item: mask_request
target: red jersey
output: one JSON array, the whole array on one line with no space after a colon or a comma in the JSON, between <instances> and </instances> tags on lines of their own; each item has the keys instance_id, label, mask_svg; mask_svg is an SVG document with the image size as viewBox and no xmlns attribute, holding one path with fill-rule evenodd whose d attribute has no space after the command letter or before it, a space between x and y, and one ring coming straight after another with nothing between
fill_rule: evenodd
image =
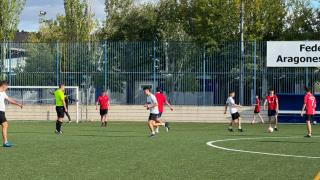
<instances>
[{"instance_id":1,"label":"red jersey","mask_svg":"<svg viewBox=\"0 0 320 180\"><path fill-rule=\"evenodd\" d=\"M277 103L278 99L276 95L272 96L273 97L269 96L266 96L266 99L268 103L268 109L271 110L276 110L277 108Z\"/></svg>"},{"instance_id":2,"label":"red jersey","mask_svg":"<svg viewBox=\"0 0 320 180\"><path fill-rule=\"evenodd\" d=\"M304 98L304 103L306 106L306 115L313 115L315 114L316 104L316 99L311 93L307 93Z\"/></svg>"},{"instance_id":3,"label":"red jersey","mask_svg":"<svg viewBox=\"0 0 320 180\"><path fill-rule=\"evenodd\" d=\"M156 100L157 98L159 112L162 113L164 110L164 105L167 100L166 99L166 98L162 93L158 92L155 94Z\"/></svg>"},{"instance_id":4,"label":"red jersey","mask_svg":"<svg viewBox=\"0 0 320 180\"><path fill-rule=\"evenodd\" d=\"M97 102L100 104L100 108L101 110L105 110L108 109L108 103L109 99L107 95L105 96L100 96L97 98Z\"/></svg>"},{"instance_id":5,"label":"red jersey","mask_svg":"<svg viewBox=\"0 0 320 180\"><path fill-rule=\"evenodd\" d=\"M258 98L256 98L256 102L255 105L256 103L255 108L255 112L260 112L260 99Z\"/></svg>"}]
</instances>

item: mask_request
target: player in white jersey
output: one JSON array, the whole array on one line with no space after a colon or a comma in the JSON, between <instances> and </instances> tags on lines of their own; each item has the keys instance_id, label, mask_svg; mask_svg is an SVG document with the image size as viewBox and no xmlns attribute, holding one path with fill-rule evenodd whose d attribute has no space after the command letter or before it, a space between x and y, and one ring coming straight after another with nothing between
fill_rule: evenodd
<instances>
[{"instance_id":1,"label":"player in white jersey","mask_svg":"<svg viewBox=\"0 0 320 180\"><path fill-rule=\"evenodd\" d=\"M235 103L234 99L235 93L234 91L230 91L229 94L229 96L226 102L225 109L224 115L225 114L227 113L227 109L229 108L232 119L230 123L230 125L228 129L231 132L233 132L233 125L237 123L238 123L238 130L239 132L243 132L243 130L241 126L241 120L240 115L237 109L239 106L239 108L243 106L236 104Z\"/></svg>"},{"instance_id":2,"label":"player in white jersey","mask_svg":"<svg viewBox=\"0 0 320 180\"><path fill-rule=\"evenodd\" d=\"M7 96L6 91L8 88L8 83L5 81L1 81L0 84L0 123L2 127L2 133L3 143L3 147L11 147L12 145L8 140L7 134L8 124L5 114L5 109L6 111L5 104L5 100L12 104L19 106L21 108L23 107L22 104L17 103L15 100Z\"/></svg>"},{"instance_id":3,"label":"player in white jersey","mask_svg":"<svg viewBox=\"0 0 320 180\"><path fill-rule=\"evenodd\" d=\"M151 136L149 137L153 137L155 134L155 128L159 126L164 126L165 128L169 128L169 124L168 123L158 122L159 114L159 112L157 100L155 96L151 93L150 88L146 87L143 90L145 95L147 96L147 101L145 105L143 106L149 110L150 110L150 114L148 120L148 125L151 132Z\"/></svg>"}]
</instances>

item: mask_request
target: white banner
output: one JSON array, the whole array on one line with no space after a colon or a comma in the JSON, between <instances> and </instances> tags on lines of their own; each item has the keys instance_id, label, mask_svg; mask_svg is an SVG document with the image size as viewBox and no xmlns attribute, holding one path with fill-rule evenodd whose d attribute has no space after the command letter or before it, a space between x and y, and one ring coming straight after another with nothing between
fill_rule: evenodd
<instances>
[{"instance_id":1,"label":"white banner","mask_svg":"<svg viewBox=\"0 0 320 180\"><path fill-rule=\"evenodd\" d=\"M320 41L267 41L267 67L320 67Z\"/></svg>"}]
</instances>

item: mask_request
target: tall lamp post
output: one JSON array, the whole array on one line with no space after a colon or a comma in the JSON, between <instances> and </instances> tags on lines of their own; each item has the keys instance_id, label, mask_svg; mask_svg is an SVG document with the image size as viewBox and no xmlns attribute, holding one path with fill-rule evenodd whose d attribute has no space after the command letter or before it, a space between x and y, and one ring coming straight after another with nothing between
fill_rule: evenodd
<instances>
[{"instance_id":1,"label":"tall lamp post","mask_svg":"<svg viewBox=\"0 0 320 180\"><path fill-rule=\"evenodd\" d=\"M244 40L244 8L244 4L243 0L241 0L240 3L240 27L241 45L241 55L240 72L240 94L239 98L240 104L244 104L244 75L245 57Z\"/></svg>"}]
</instances>

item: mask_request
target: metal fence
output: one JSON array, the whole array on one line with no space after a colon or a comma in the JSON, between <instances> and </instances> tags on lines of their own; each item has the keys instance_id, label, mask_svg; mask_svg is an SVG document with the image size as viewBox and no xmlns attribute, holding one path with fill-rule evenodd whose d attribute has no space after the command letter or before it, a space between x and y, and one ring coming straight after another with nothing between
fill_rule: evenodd
<instances>
[{"instance_id":1,"label":"metal fence","mask_svg":"<svg viewBox=\"0 0 320 180\"><path fill-rule=\"evenodd\" d=\"M86 99L87 103L94 103L95 98L103 89L107 90L111 98L111 102L117 104L142 104L145 99L141 90L145 86L149 86L153 89L159 85L171 103L181 105L224 105L229 90L234 90L238 93L236 100L245 105L250 105L256 94L264 96L269 88L274 88L276 92L287 93L302 93L305 85L311 85L319 79L318 68L266 68L266 42L243 42L243 52L241 42L225 42L213 48L189 42L113 42L105 41L103 42L30 43L0 43L0 63L2 78L8 80L11 86L53 86L63 82L68 86L78 86L82 94L82 99Z\"/></svg>"}]
</instances>

